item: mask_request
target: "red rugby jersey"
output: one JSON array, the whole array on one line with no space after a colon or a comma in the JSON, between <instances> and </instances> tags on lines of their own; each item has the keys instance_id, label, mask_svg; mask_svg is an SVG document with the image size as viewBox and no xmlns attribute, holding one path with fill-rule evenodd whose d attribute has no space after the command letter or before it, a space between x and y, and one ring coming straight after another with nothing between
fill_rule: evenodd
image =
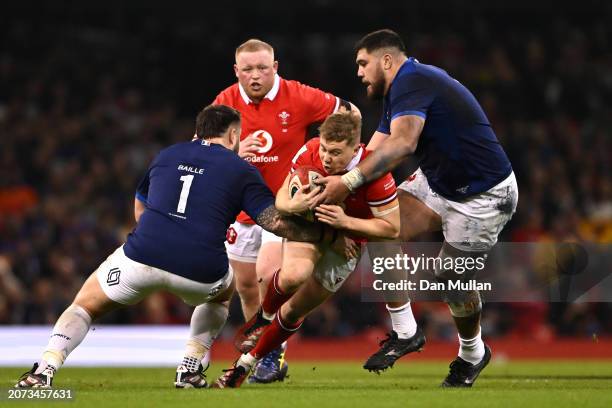
<instances>
[{"instance_id":1,"label":"red rugby jersey","mask_svg":"<svg viewBox=\"0 0 612 408\"><path fill-rule=\"evenodd\" d=\"M323 121L329 115L337 110L339 105L339 100L336 96L294 81L286 80L276 75L274 86L261 102L257 104L251 101L241 86L237 83L222 91L215 99L213 103L227 105L236 109L241 113L242 121L241 140L253 133L258 136L263 144L256 156L247 160L259 169L268 187L276 194L290 170L292 158L304 143L308 126L314 123ZM243 212L238 216L237 221L244 223L255 223Z\"/></svg>"},{"instance_id":2,"label":"red rugby jersey","mask_svg":"<svg viewBox=\"0 0 612 408\"><path fill-rule=\"evenodd\" d=\"M373 181L358 188L354 193L350 194L344 202L345 206L345 213L352 217L366 219L374 217L371 211L370 207L379 207L387 204L397 197L396 185L391 173L386 173L385 175ZM329 175L325 170L319 156L320 139L318 137L308 141L298 152L293 159L291 169L292 173L297 168L306 165L314 166L325 176ZM346 168L346 172L352 170L357 164L365 159L369 152L362 143L359 150L356 155Z\"/></svg>"}]
</instances>

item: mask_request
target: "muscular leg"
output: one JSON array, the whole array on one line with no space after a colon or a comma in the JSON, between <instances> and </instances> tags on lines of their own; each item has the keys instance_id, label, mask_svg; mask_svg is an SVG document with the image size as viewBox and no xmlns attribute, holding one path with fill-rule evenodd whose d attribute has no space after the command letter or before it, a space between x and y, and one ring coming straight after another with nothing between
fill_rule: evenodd
<instances>
[{"instance_id":1,"label":"muscular leg","mask_svg":"<svg viewBox=\"0 0 612 408\"><path fill-rule=\"evenodd\" d=\"M262 244L258 256L256 266L256 272L260 299L264 299L270 279L275 272L280 269L282 265L283 243L281 242L266 242Z\"/></svg>"},{"instance_id":2,"label":"muscular leg","mask_svg":"<svg viewBox=\"0 0 612 408\"><path fill-rule=\"evenodd\" d=\"M255 347L249 354L254 358L258 359L264 356L271 351L278 347L298 330L304 318L313 310L321 304L333 294L322 286L311 276L297 291L280 309L272 324L267 327Z\"/></svg>"},{"instance_id":3,"label":"muscular leg","mask_svg":"<svg viewBox=\"0 0 612 408\"><path fill-rule=\"evenodd\" d=\"M181 372L197 373L200 363L204 370L208 367L210 359L209 351L214 341L222 329L227 319L228 313L229 301L234 291L234 281L230 286L208 302L195 307L190 322L190 336L187 342L183 360L177 371L179 375L175 384L179 388L183 388L187 386L195 386L197 387L206 386L206 381L201 377L188 376L184 378L179 377Z\"/></svg>"},{"instance_id":4,"label":"muscular leg","mask_svg":"<svg viewBox=\"0 0 612 408\"><path fill-rule=\"evenodd\" d=\"M292 298L281 307L280 314L283 322L286 322L292 325L297 325L312 311L329 298L333 293L324 288L312 275L292 297Z\"/></svg>"},{"instance_id":5,"label":"muscular leg","mask_svg":"<svg viewBox=\"0 0 612 408\"><path fill-rule=\"evenodd\" d=\"M230 260L230 264L234 272L236 289L240 297L242 307L243 315L246 321L252 318L257 312L261 303L257 281L256 264L254 263Z\"/></svg>"},{"instance_id":6,"label":"muscular leg","mask_svg":"<svg viewBox=\"0 0 612 408\"><path fill-rule=\"evenodd\" d=\"M405 242L417 240L422 235L429 232L441 231L442 223L440 216L422 202L412 195L402 190L398 190L398 198L400 206L400 212L401 226L400 233L401 241ZM395 298L391 301L387 301L387 307L391 315L392 323L399 328L403 327L409 332L399 338L406 338L411 337L416 329L416 323L410 309L410 300L407 293L404 293L402 298ZM379 245L375 246L369 246L368 250L375 249L371 256L382 257L394 256L402 248L398 245L392 246L390 244L383 246ZM397 277L395 280L405 278L405 271L393 271ZM384 254L386 247L391 254Z\"/></svg>"},{"instance_id":7,"label":"muscular leg","mask_svg":"<svg viewBox=\"0 0 612 408\"><path fill-rule=\"evenodd\" d=\"M69 354L80 344L85 337L93 320L100 317L121 305L109 299L103 291L94 272L88 278L76 296L72 304L60 316L53 329L49 342L41 359L37 373L42 372L49 364L56 370L60 368Z\"/></svg>"},{"instance_id":8,"label":"muscular leg","mask_svg":"<svg viewBox=\"0 0 612 408\"><path fill-rule=\"evenodd\" d=\"M262 309L264 318L271 320L277 311L301 286L313 273L315 265L320 258L321 254L317 246L311 243L293 242L289 241L284 243L285 247L282 262L282 268L273 274L262 302Z\"/></svg>"},{"instance_id":9,"label":"muscular leg","mask_svg":"<svg viewBox=\"0 0 612 408\"><path fill-rule=\"evenodd\" d=\"M398 190L398 198L400 206L400 217L401 221L400 238L402 242L414 241L419 239L420 236L426 233L440 231L442 228L442 222L441 217L421 201L406 191Z\"/></svg>"},{"instance_id":10,"label":"muscular leg","mask_svg":"<svg viewBox=\"0 0 612 408\"><path fill-rule=\"evenodd\" d=\"M470 363L475 364L479 362L484 355L485 349L484 344L481 338L481 329L480 325L481 315L481 300L478 291L462 292L456 291L448 294L447 302L452 316L458 331L460 344L459 352L459 356ZM479 252L466 252L455 248L445 241L439 256L444 259L449 257L458 258L473 258L485 256L485 253ZM445 281L463 279L471 279L473 274L466 275L467 271L461 274L456 273L452 270L436 270L437 279L443 282Z\"/></svg>"},{"instance_id":11,"label":"muscular leg","mask_svg":"<svg viewBox=\"0 0 612 408\"><path fill-rule=\"evenodd\" d=\"M298 330L304 317L311 311L333 294L324 288L310 276L291 298L280 309L271 323L266 327L254 348L247 353L241 355L232 368L216 381L214 386L222 388L227 387L238 387L247 376L253 366L266 359L263 357L268 355L275 350Z\"/></svg>"},{"instance_id":12,"label":"muscular leg","mask_svg":"<svg viewBox=\"0 0 612 408\"><path fill-rule=\"evenodd\" d=\"M404 355L421 350L426 340L423 332L418 329L417 324L411 309L410 299L407 293L400 294L393 293L388 295L387 302L387 307L391 320L393 331L386 340L381 343L378 351L369 357L363 367L370 371L379 372L393 366L396 360ZM403 190L398 189L398 197L400 208L400 216L401 224L400 237L401 241L413 241L419 239L423 234L440 230L443 225L440 216L416 197ZM371 245L367 247L371 257L393 257L402 251L401 246L395 242L384 245ZM386 272L385 280L395 282L406 278L406 270L393 270Z\"/></svg>"},{"instance_id":13,"label":"muscular leg","mask_svg":"<svg viewBox=\"0 0 612 408\"><path fill-rule=\"evenodd\" d=\"M252 381L265 383L283 379L287 371L287 365L284 361L284 341L290 336L293 331L281 330L283 326L280 322L278 310L300 291L305 283L312 275L315 266L321 255L317 246L309 243L291 242L285 242L283 250L282 267L275 272L269 280L262 304L261 311L256 317L240 328L235 340L238 349L246 351L255 346L263 333L269 330L276 334L272 337L268 336L271 340L264 344L273 346L265 348L265 352L256 359L248 354L243 354L243 358L248 360L243 362L245 367L252 367L259 358L266 357L258 362L251 377ZM273 248L269 242L266 247Z\"/></svg>"}]
</instances>

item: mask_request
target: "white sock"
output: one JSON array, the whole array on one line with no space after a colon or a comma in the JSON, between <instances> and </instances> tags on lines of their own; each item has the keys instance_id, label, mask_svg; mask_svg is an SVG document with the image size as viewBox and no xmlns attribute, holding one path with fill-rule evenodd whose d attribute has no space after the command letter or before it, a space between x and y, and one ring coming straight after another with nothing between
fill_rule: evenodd
<instances>
[{"instance_id":1,"label":"white sock","mask_svg":"<svg viewBox=\"0 0 612 408\"><path fill-rule=\"evenodd\" d=\"M395 308L390 308L387 304L387 309L390 315L393 329L397 334L399 339L407 339L415 335L417 328L417 324L411 309L410 300L405 305Z\"/></svg>"},{"instance_id":2,"label":"white sock","mask_svg":"<svg viewBox=\"0 0 612 408\"><path fill-rule=\"evenodd\" d=\"M464 360L472 364L476 364L480 362L484 356L485 352L484 342L482 341L480 328L477 336L471 339L464 339L459 336L458 335L460 344L458 356Z\"/></svg>"},{"instance_id":3,"label":"white sock","mask_svg":"<svg viewBox=\"0 0 612 408\"><path fill-rule=\"evenodd\" d=\"M237 364L242 366L248 370L255 364L257 363L258 359L249 353L244 353L246 354L242 354L237 363Z\"/></svg>"},{"instance_id":4,"label":"white sock","mask_svg":"<svg viewBox=\"0 0 612 408\"><path fill-rule=\"evenodd\" d=\"M41 373L47 366L51 366L56 370L60 368L69 354L80 344L85 337L91 324L92 319L88 312L83 308L77 305L72 304L64 311L57 321L52 331L50 339L35 374Z\"/></svg>"},{"instance_id":5,"label":"white sock","mask_svg":"<svg viewBox=\"0 0 612 408\"><path fill-rule=\"evenodd\" d=\"M266 313L262 308L262 317L267 320L270 321L271 321L275 318L276 314L276 312L274 313Z\"/></svg>"},{"instance_id":6,"label":"white sock","mask_svg":"<svg viewBox=\"0 0 612 408\"><path fill-rule=\"evenodd\" d=\"M214 341L226 322L228 314L228 307L219 303L206 303L195 307L190 324L190 337L186 344L185 352L182 364L190 371L196 371L200 363L204 364L203 359L210 349Z\"/></svg>"},{"instance_id":7,"label":"white sock","mask_svg":"<svg viewBox=\"0 0 612 408\"><path fill-rule=\"evenodd\" d=\"M211 359L211 352L212 351L208 350L202 359L201 363L205 370L209 367Z\"/></svg>"}]
</instances>

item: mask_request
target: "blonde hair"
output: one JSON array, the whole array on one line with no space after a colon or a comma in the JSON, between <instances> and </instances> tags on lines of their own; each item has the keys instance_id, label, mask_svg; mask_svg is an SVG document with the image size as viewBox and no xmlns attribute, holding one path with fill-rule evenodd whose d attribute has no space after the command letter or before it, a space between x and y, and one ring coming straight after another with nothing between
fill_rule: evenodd
<instances>
[{"instance_id":1,"label":"blonde hair","mask_svg":"<svg viewBox=\"0 0 612 408\"><path fill-rule=\"evenodd\" d=\"M360 142L361 130L361 119L356 115L350 112L337 112L327 117L320 127L319 130L320 135L329 141L341 142L346 140L349 145L354 145Z\"/></svg>"},{"instance_id":2,"label":"blonde hair","mask_svg":"<svg viewBox=\"0 0 612 408\"><path fill-rule=\"evenodd\" d=\"M236 49L235 54L236 58L241 52L255 52L263 50L269 51L274 58L274 51L273 47L269 44L265 42L258 39L250 39L240 45Z\"/></svg>"}]
</instances>

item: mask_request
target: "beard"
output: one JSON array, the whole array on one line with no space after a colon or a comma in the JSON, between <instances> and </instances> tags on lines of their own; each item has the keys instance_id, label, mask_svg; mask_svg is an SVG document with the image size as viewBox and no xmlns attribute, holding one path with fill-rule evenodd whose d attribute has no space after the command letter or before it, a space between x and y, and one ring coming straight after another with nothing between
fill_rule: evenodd
<instances>
[{"instance_id":1,"label":"beard","mask_svg":"<svg viewBox=\"0 0 612 408\"><path fill-rule=\"evenodd\" d=\"M367 89L367 97L372 100L381 100L384 96L384 91L385 85L384 78L381 76L376 80L370 83Z\"/></svg>"}]
</instances>

